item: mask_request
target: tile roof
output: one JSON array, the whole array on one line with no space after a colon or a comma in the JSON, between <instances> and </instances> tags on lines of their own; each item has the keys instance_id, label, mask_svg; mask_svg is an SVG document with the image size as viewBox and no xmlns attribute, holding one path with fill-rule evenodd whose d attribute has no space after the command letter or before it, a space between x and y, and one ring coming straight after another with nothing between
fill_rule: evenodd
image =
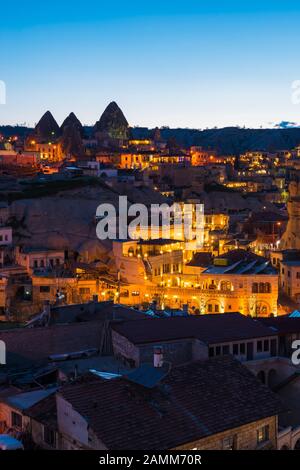
<instances>
[{"instance_id":1,"label":"tile roof","mask_svg":"<svg viewBox=\"0 0 300 470\"><path fill-rule=\"evenodd\" d=\"M212 262L212 257L211 253L207 252L199 252L195 253L192 259L189 263L186 264L186 266L205 267L210 265Z\"/></svg>"},{"instance_id":2,"label":"tile roof","mask_svg":"<svg viewBox=\"0 0 300 470\"><path fill-rule=\"evenodd\" d=\"M22 367L24 365L33 361L42 362L48 358L48 356L55 354L60 354L92 348L99 348L101 341L101 334L103 330L103 323L96 321L56 325L47 327L31 328L20 328L12 330L0 331L0 340L4 341L6 345L7 357L7 363L4 368Z\"/></svg>"},{"instance_id":3,"label":"tile roof","mask_svg":"<svg viewBox=\"0 0 300 470\"><path fill-rule=\"evenodd\" d=\"M282 259L281 264L288 266L300 266L300 259L295 259L293 260L283 260Z\"/></svg>"},{"instance_id":4,"label":"tile roof","mask_svg":"<svg viewBox=\"0 0 300 470\"><path fill-rule=\"evenodd\" d=\"M162 238L156 238L158 239L143 240L139 240L138 243L140 245L148 245L152 246L156 245L160 246L173 244L182 243L182 241L174 239Z\"/></svg>"},{"instance_id":5,"label":"tile roof","mask_svg":"<svg viewBox=\"0 0 300 470\"><path fill-rule=\"evenodd\" d=\"M38 403L56 392L56 388L50 388L48 389L43 389L35 390L31 391L8 396L4 401L11 406L20 410L26 410L30 408Z\"/></svg>"},{"instance_id":6,"label":"tile roof","mask_svg":"<svg viewBox=\"0 0 300 470\"><path fill-rule=\"evenodd\" d=\"M284 334L300 332L300 317L278 316L280 317L260 317L259 320L263 325L268 327L278 334Z\"/></svg>"},{"instance_id":7,"label":"tile roof","mask_svg":"<svg viewBox=\"0 0 300 470\"><path fill-rule=\"evenodd\" d=\"M125 322L118 324L112 325L112 329L121 335L125 337L134 344L139 344L173 340L185 338L197 338L207 344L210 344L270 336L277 334L254 319L244 316L239 313L228 313L224 314L209 314L197 316L161 318L150 318L143 320L137 320L133 322Z\"/></svg>"},{"instance_id":8,"label":"tile roof","mask_svg":"<svg viewBox=\"0 0 300 470\"><path fill-rule=\"evenodd\" d=\"M252 274L266 274L277 275L277 271L271 266L269 260L261 256L259 256L250 251L242 249L236 249L214 258L214 264L208 267L202 274L246 274L244 275Z\"/></svg>"},{"instance_id":9,"label":"tile roof","mask_svg":"<svg viewBox=\"0 0 300 470\"><path fill-rule=\"evenodd\" d=\"M51 427L55 429L57 428L57 417L56 398L55 394L51 394L50 396L39 402L34 405L26 411L26 415L41 423Z\"/></svg>"},{"instance_id":10,"label":"tile roof","mask_svg":"<svg viewBox=\"0 0 300 470\"><path fill-rule=\"evenodd\" d=\"M88 321L95 320L99 321L110 320L123 320L132 321L138 319L146 318L146 315L141 311L129 306L119 304L115 304L112 302L99 302L95 307L95 311L91 313L91 310L86 309L82 312L78 312L78 315L76 316L77 320L82 321ZM102 303L105 304L102 308ZM83 304L84 307L87 304Z\"/></svg>"},{"instance_id":11,"label":"tile roof","mask_svg":"<svg viewBox=\"0 0 300 470\"><path fill-rule=\"evenodd\" d=\"M279 398L264 385L245 367L229 356L213 358L203 362L198 362L175 368L153 389L148 389L121 378L106 381L98 380L93 382L68 385L60 390L61 395L87 420L90 427L107 448L116 450L155 449L170 449L214 434L281 413L285 410Z\"/></svg>"}]
</instances>

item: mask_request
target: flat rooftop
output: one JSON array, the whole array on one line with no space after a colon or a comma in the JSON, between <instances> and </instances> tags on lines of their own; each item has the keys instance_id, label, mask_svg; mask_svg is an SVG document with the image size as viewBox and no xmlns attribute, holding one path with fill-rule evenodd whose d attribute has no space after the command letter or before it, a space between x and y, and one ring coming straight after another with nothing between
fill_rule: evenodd
<instances>
[{"instance_id":1,"label":"flat rooftop","mask_svg":"<svg viewBox=\"0 0 300 470\"><path fill-rule=\"evenodd\" d=\"M276 331L261 323L255 319L241 315L240 313L225 313L219 314L191 315L187 317L153 318L131 321L126 321L120 324L112 325L112 329L121 335L125 337L134 344L152 343L192 338L198 339L207 344L213 344L232 341L248 340L255 338L273 336L277 335Z\"/></svg>"}]
</instances>

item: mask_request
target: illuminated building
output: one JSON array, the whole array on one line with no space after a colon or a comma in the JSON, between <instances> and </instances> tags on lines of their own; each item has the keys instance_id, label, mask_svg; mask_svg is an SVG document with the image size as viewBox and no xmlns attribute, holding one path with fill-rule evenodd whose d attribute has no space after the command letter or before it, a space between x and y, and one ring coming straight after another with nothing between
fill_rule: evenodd
<instances>
[{"instance_id":1,"label":"illuminated building","mask_svg":"<svg viewBox=\"0 0 300 470\"><path fill-rule=\"evenodd\" d=\"M40 142L36 140L32 139L27 142L25 149L29 151L33 151L39 155L40 160L46 160L50 162L57 162L62 161L64 157L61 144L59 141L50 142Z\"/></svg>"},{"instance_id":2,"label":"illuminated building","mask_svg":"<svg viewBox=\"0 0 300 470\"><path fill-rule=\"evenodd\" d=\"M121 290L120 302L135 305L150 302L155 299L163 306L178 308L184 304L188 304L190 312L198 314L211 313L220 313L238 311L245 315L256 316L277 315L278 281L278 274L266 259L244 250L235 250L215 258L212 264L209 253L195 254L196 262L185 260L185 254L179 242L171 241L154 240L150 241L114 243L114 255L117 267L126 285Z\"/></svg>"},{"instance_id":3,"label":"illuminated building","mask_svg":"<svg viewBox=\"0 0 300 470\"><path fill-rule=\"evenodd\" d=\"M204 223L205 221L204 230L204 247L209 251L214 251L219 252L221 246L221 241L224 237L226 240L226 235L229 225L229 218L228 214L222 213L206 213L204 216Z\"/></svg>"},{"instance_id":4,"label":"illuminated building","mask_svg":"<svg viewBox=\"0 0 300 470\"><path fill-rule=\"evenodd\" d=\"M287 295L291 299L298 303L300 302L300 251L293 249L287 249L283 250L275 251L271 253L271 261L273 266L278 270L279 278L279 285L281 292Z\"/></svg>"},{"instance_id":5,"label":"illuminated building","mask_svg":"<svg viewBox=\"0 0 300 470\"><path fill-rule=\"evenodd\" d=\"M206 150L201 148L203 147L192 146L190 150L191 160L191 166L204 166L212 164L217 164L234 163L234 157L230 156L218 156L216 150Z\"/></svg>"},{"instance_id":6,"label":"illuminated building","mask_svg":"<svg viewBox=\"0 0 300 470\"><path fill-rule=\"evenodd\" d=\"M221 313L231 311L239 311L245 315L256 316L267 316L277 314L278 283L278 277L277 273L266 259L253 254L244 250L235 250L214 259L213 264L209 266L200 273L198 277L194 278L194 283L198 282L199 288L204 293L196 298L195 307L199 307L200 313Z\"/></svg>"},{"instance_id":7,"label":"illuminated building","mask_svg":"<svg viewBox=\"0 0 300 470\"><path fill-rule=\"evenodd\" d=\"M282 237L279 245L281 249L300 249L300 185L300 181L292 181L289 186L289 199L287 205L289 220L285 231Z\"/></svg>"},{"instance_id":8,"label":"illuminated building","mask_svg":"<svg viewBox=\"0 0 300 470\"><path fill-rule=\"evenodd\" d=\"M44 248L32 248L28 247L21 250L17 246L16 251L16 261L19 265L24 267L29 274L33 273L36 270L41 270L53 269L63 265L65 259L65 255L63 250L52 250Z\"/></svg>"},{"instance_id":9,"label":"illuminated building","mask_svg":"<svg viewBox=\"0 0 300 470\"><path fill-rule=\"evenodd\" d=\"M17 152L13 150L0 150L0 165L7 166L11 166L9 165L22 167L27 166L37 166L38 154L32 151L30 152Z\"/></svg>"},{"instance_id":10,"label":"illuminated building","mask_svg":"<svg viewBox=\"0 0 300 470\"><path fill-rule=\"evenodd\" d=\"M119 168L124 169L132 169L136 168L141 169L148 166L148 156L140 153L133 153L129 152L131 153L123 153L119 155L119 165L118 163Z\"/></svg>"},{"instance_id":11,"label":"illuminated building","mask_svg":"<svg viewBox=\"0 0 300 470\"><path fill-rule=\"evenodd\" d=\"M153 239L155 240L143 240L113 241L113 254L117 269L120 273L121 277L130 284L146 286L150 284L157 285L172 285L175 281L179 286L179 281L178 274L182 273L183 261L183 243L175 240Z\"/></svg>"},{"instance_id":12,"label":"illuminated building","mask_svg":"<svg viewBox=\"0 0 300 470\"><path fill-rule=\"evenodd\" d=\"M155 146L153 141L150 139L131 139L133 140L129 140L128 145L129 143L129 147L133 147L137 150L150 150L154 151L155 150Z\"/></svg>"}]
</instances>

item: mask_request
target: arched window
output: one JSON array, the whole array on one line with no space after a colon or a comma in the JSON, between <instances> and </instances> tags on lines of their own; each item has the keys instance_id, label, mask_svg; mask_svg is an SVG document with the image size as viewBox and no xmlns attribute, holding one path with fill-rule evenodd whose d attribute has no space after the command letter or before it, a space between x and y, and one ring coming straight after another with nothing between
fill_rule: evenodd
<instances>
[{"instance_id":1,"label":"arched window","mask_svg":"<svg viewBox=\"0 0 300 470\"><path fill-rule=\"evenodd\" d=\"M258 293L258 283L253 283L252 286L252 293Z\"/></svg>"},{"instance_id":2,"label":"arched window","mask_svg":"<svg viewBox=\"0 0 300 470\"><path fill-rule=\"evenodd\" d=\"M131 256L131 258L134 254L134 250L131 246L128 250L128 256Z\"/></svg>"},{"instance_id":3,"label":"arched window","mask_svg":"<svg viewBox=\"0 0 300 470\"><path fill-rule=\"evenodd\" d=\"M209 300L207 304L206 305L206 313L215 314L220 313L221 311L220 306L218 301L212 300L210 302Z\"/></svg>"},{"instance_id":4,"label":"arched window","mask_svg":"<svg viewBox=\"0 0 300 470\"><path fill-rule=\"evenodd\" d=\"M259 282L259 293L264 293L265 291L265 284L261 282L260 284Z\"/></svg>"},{"instance_id":5,"label":"arched window","mask_svg":"<svg viewBox=\"0 0 300 470\"><path fill-rule=\"evenodd\" d=\"M268 281L266 284L265 282L265 292L267 293L271 293L271 285Z\"/></svg>"},{"instance_id":6,"label":"arched window","mask_svg":"<svg viewBox=\"0 0 300 470\"><path fill-rule=\"evenodd\" d=\"M221 281L220 286L220 290L224 292L225 291L230 291L232 290L232 286L230 281Z\"/></svg>"}]
</instances>

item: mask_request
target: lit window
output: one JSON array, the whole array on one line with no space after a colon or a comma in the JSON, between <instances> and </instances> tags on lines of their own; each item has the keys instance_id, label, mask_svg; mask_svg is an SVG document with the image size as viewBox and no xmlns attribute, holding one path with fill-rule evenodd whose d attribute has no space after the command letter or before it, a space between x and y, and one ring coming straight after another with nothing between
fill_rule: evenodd
<instances>
[{"instance_id":1,"label":"lit window","mask_svg":"<svg viewBox=\"0 0 300 470\"><path fill-rule=\"evenodd\" d=\"M258 283L253 283L252 286L252 292L254 293L258 293Z\"/></svg>"},{"instance_id":2,"label":"lit window","mask_svg":"<svg viewBox=\"0 0 300 470\"><path fill-rule=\"evenodd\" d=\"M79 290L79 294L81 295L90 294L90 288L88 287L80 287Z\"/></svg>"},{"instance_id":3,"label":"lit window","mask_svg":"<svg viewBox=\"0 0 300 470\"><path fill-rule=\"evenodd\" d=\"M265 442L268 440L269 440L269 427L270 426L266 425L257 430L257 444Z\"/></svg>"}]
</instances>

